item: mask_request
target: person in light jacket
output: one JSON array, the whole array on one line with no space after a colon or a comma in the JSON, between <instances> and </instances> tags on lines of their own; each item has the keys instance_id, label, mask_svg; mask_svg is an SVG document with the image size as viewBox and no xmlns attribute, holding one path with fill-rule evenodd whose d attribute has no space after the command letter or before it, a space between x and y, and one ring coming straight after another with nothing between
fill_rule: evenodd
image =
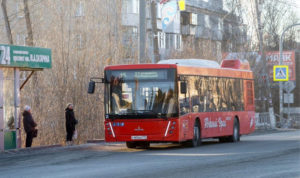
<instances>
[{"instance_id":1,"label":"person in light jacket","mask_svg":"<svg viewBox=\"0 0 300 178\"><path fill-rule=\"evenodd\" d=\"M31 113L31 109L30 106L26 105L24 109L23 116L23 121L24 129L26 133L26 147L31 147L34 135L35 128L37 125L34 121Z\"/></svg>"},{"instance_id":2,"label":"person in light jacket","mask_svg":"<svg viewBox=\"0 0 300 178\"><path fill-rule=\"evenodd\" d=\"M67 106L67 108L65 110L66 125L67 137L67 145L71 145L73 144L73 140L72 140L74 132L75 132L75 126L78 122L75 117L73 109L73 104L69 103Z\"/></svg>"}]
</instances>

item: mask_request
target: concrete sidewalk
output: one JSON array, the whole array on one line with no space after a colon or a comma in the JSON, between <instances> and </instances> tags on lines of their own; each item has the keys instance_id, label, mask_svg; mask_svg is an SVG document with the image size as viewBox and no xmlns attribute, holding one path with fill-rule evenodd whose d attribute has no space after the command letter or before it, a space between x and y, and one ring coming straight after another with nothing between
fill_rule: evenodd
<instances>
[{"instance_id":1,"label":"concrete sidewalk","mask_svg":"<svg viewBox=\"0 0 300 178\"><path fill-rule=\"evenodd\" d=\"M270 134L274 133L287 132L298 131L299 129L282 128L281 128L278 128L274 129L257 129L252 133L248 135L255 135Z\"/></svg>"}]
</instances>

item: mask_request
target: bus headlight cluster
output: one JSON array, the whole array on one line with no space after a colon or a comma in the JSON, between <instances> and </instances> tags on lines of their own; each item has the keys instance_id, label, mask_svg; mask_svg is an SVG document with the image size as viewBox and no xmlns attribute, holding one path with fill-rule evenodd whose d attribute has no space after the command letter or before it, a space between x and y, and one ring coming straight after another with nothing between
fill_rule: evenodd
<instances>
[{"instance_id":1,"label":"bus headlight cluster","mask_svg":"<svg viewBox=\"0 0 300 178\"><path fill-rule=\"evenodd\" d=\"M109 123L107 123L105 124L105 128L108 132L108 135L112 135L111 129L110 128Z\"/></svg>"},{"instance_id":2,"label":"bus headlight cluster","mask_svg":"<svg viewBox=\"0 0 300 178\"><path fill-rule=\"evenodd\" d=\"M170 129L169 134L173 134L174 132L175 127L176 129L176 121L174 121L172 122L172 126L170 126Z\"/></svg>"}]
</instances>

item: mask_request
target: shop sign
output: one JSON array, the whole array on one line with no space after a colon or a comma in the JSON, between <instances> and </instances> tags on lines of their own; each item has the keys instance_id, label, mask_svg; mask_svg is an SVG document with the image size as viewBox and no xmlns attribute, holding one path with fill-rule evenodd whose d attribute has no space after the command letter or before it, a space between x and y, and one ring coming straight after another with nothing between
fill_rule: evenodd
<instances>
[{"instance_id":1,"label":"shop sign","mask_svg":"<svg viewBox=\"0 0 300 178\"><path fill-rule=\"evenodd\" d=\"M51 51L51 49L34 47L20 46L8 45L0 44L0 66L3 67L8 67L29 68L37 68L35 69L51 68L52 61L51 56L52 56Z\"/></svg>"},{"instance_id":2,"label":"shop sign","mask_svg":"<svg viewBox=\"0 0 300 178\"><path fill-rule=\"evenodd\" d=\"M283 51L282 56L282 65L284 65L288 66L289 71L288 76L288 80L295 81L295 51ZM268 51L270 52L266 52L266 57L269 74L269 75L271 79L274 75L274 66L279 65L280 63L280 53L277 51Z\"/></svg>"}]
</instances>

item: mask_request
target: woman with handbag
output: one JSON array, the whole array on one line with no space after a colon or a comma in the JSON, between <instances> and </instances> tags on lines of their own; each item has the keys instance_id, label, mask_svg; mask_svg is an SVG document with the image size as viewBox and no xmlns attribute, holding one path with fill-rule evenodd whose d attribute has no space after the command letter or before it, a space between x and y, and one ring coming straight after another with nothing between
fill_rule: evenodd
<instances>
[{"instance_id":1,"label":"woman with handbag","mask_svg":"<svg viewBox=\"0 0 300 178\"><path fill-rule=\"evenodd\" d=\"M26 147L31 147L33 139L33 138L37 136L37 129L34 128L38 125L34 122L31 112L31 110L30 106L26 105L24 108L23 117L23 123L26 134Z\"/></svg>"},{"instance_id":2,"label":"woman with handbag","mask_svg":"<svg viewBox=\"0 0 300 178\"><path fill-rule=\"evenodd\" d=\"M78 122L75 118L73 107L73 104L69 103L68 105L67 103L67 108L65 110L66 125L67 137L67 145L72 145L73 143L73 136L75 132L75 126Z\"/></svg>"}]
</instances>

